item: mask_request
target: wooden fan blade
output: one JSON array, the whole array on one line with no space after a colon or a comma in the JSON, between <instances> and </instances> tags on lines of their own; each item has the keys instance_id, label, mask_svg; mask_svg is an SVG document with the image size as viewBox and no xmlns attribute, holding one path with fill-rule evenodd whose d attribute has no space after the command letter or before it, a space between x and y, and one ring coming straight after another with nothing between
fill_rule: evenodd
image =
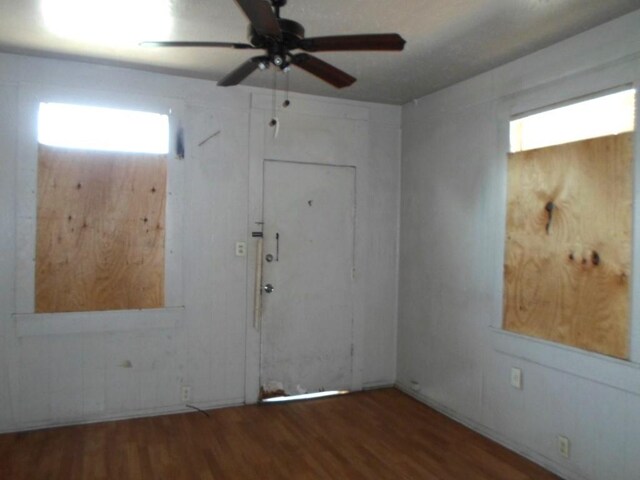
<instances>
[{"instance_id":1,"label":"wooden fan blade","mask_svg":"<svg viewBox=\"0 0 640 480\"><path fill-rule=\"evenodd\" d=\"M356 80L356 78L316 57L306 54L299 54L292 57L291 61L295 65L313 75L323 80L337 88L343 88L352 85Z\"/></svg>"},{"instance_id":2,"label":"wooden fan blade","mask_svg":"<svg viewBox=\"0 0 640 480\"><path fill-rule=\"evenodd\" d=\"M395 33L389 34L370 34L320 37L302 39L298 47L309 52L332 51L402 51L406 42L401 36Z\"/></svg>"},{"instance_id":3,"label":"wooden fan blade","mask_svg":"<svg viewBox=\"0 0 640 480\"><path fill-rule=\"evenodd\" d=\"M146 41L141 43L138 45L145 47L215 47L239 49L253 49L256 48L249 44L238 43L220 42L198 41Z\"/></svg>"},{"instance_id":4,"label":"wooden fan blade","mask_svg":"<svg viewBox=\"0 0 640 480\"><path fill-rule=\"evenodd\" d=\"M247 17L255 31L260 35L266 36L278 39L282 39L282 32L277 18L271 7L270 3L265 0L234 0Z\"/></svg>"},{"instance_id":5,"label":"wooden fan blade","mask_svg":"<svg viewBox=\"0 0 640 480\"><path fill-rule=\"evenodd\" d=\"M253 57L228 74L222 79L217 82L217 85L223 87L236 85L240 83L258 68L262 62L268 62L268 57Z\"/></svg>"}]
</instances>

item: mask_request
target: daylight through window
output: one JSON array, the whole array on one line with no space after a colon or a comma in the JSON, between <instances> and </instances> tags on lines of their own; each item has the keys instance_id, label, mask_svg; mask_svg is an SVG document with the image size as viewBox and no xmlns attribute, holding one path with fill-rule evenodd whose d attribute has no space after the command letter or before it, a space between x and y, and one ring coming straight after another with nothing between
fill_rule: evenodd
<instances>
[{"instance_id":1,"label":"daylight through window","mask_svg":"<svg viewBox=\"0 0 640 480\"><path fill-rule=\"evenodd\" d=\"M156 113L57 103L41 103L39 113L38 142L43 145L58 147L91 150L167 154L169 145L169 116Z\"/></svg>"},{"instance_id":2,"label":"daylight through window","mask_svg":"<svg viewBox=\"0 0 640 480\"><path fill-rule=\"evenodd\" d=\"M512 153L574 142L582 140L620 134L633 131L635 119L635 89L630 89L598 97L513 120L510 124L510 152Z\"/></svg>"}]
</instances>

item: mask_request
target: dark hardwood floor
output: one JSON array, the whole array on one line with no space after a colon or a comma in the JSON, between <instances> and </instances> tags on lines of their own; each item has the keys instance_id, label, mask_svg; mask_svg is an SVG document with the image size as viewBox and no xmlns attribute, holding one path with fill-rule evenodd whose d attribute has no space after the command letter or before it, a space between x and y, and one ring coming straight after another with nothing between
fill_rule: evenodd
<instances>
[{"instance_id":1,"label":"dark hardwood floor","mask_svg":"<svg viewBox=\"0 0 640 480\"><path fill-rule=\"evenodd\" d=\"M255 479L317 479L526 480L545 480L558 478L531 462L447 418L395 389L385 389L320 400L274 405L236 407L209 411L210 418L198 412L11 434L0 435L0 478L13 480L134 479L208 480Z\"/></svg>"}]
</instances>

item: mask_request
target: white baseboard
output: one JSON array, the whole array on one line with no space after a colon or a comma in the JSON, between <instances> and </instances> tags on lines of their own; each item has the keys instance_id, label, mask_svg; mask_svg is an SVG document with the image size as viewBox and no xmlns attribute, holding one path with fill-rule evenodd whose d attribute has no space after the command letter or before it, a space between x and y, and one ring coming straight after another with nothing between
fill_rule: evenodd
<instances>
[{"instance_id":1,"label":"white baseboard","mask_svg":"<svg viewBox=\"0 0 640 480\"><path fill-rule=\"evenodd\" d=\"M373 382L371 383L366 383L362 385L362 390L365 391L374 390L378 389L391 388L395 387L395 383L393 382Z\"/></svg>"},{"instance_id":2,"label":"white baseboard","mask_svg":"<svg viewBox=\"0 0 640 480\"><path fill-rule=\"evenodd\" d=\"M88 418L73 418L55 421L27 422L16 427L0 428L0 434L13 433L69 426L81 425L124 420L139 418L195 412L198 410L182 405L144 409L123 413L109 413ZM244 405L244 398L210 402L189 403L201 410L208 410L235 406Z\"/></svg>"}]
</instances>

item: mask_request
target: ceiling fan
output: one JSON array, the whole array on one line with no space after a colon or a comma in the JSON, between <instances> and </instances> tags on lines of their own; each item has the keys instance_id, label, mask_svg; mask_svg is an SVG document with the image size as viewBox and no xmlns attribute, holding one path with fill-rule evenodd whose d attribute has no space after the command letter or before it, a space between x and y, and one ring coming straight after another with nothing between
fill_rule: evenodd
<instances>
[{"instance_id":1,"label":"ceiling fan","mask_svg":"<svg viewBox=\"0 0 640 480\"><path fill-rule=\"evenodd\" d=\"M397 33L385 34L366 34L304 38L305 31L302 25L294 21L280 17L280 8L286 5L287 0L270 0L271 6L267 0L234 0L249 20L248 43L211 42L207 41L165 41L141 42L142 46L169 47L221 47L225 48L265 50L265 54L251 58L216 83L220 86L231 86L239 84L257 69L263 70L272 65L287 72L291 64L298 67L338 88L343 88L352 85L356 80L353 76L308 53L291 53L295 50L306 52L341 51L402 51L406 41Z\"/></svg>"}]
</instances>

